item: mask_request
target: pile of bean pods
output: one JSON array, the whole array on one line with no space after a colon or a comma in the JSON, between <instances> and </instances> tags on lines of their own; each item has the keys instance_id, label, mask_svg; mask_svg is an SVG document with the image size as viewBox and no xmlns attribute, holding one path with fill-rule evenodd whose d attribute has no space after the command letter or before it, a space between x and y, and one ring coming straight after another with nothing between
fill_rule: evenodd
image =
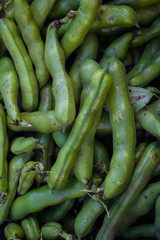
<instances>
[{"instance_id":1,"label":"pile of bean pods","mask_svg":"<svg viewBox=\"0 0 160 240\"><path fill-rule=\"evenodd\" d=\"M160 0L9 0L1 0L0 9L0 240L6 239L11 240L43 240L47 239L86 240L160 239L160 89L159 85L160 71Z\"/></svg>"}]
</instances>

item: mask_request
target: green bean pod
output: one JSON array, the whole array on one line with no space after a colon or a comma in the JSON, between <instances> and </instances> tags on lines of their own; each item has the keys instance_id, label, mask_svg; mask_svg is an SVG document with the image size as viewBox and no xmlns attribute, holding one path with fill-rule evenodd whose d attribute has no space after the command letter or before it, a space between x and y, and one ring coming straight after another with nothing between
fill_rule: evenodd
<instances>
[{"instance_id":1,"label":"green bean pod","mask_svg":"<svg viewBox=\"0 0 160 240\"><path fill-rule=\"evenodd\" d=\"M77 10L79 6L80 2L80 0L59 0L59 2L58 0L52 9L48 17L48 20L53 21L54 19L58 19L64 17L71 9L73 10Z\"/></svg>"},{"instance_id":2,"label":"green bean pod","mask_svg":"<svg viewBox=\"0 0 160 240\"><path fill-rule=\"evenodd\" d=\"M95 240L114 239L117 234L118 231L120 231L121 227L122 220L129 209L137 200L139 196L139 195L146 185L150 178L154 170L158 164L160 160L160 147L158 143L159 142L151 142L145 150L140 160L137 164L134 170L131 180L127 189L114 204L112 208L110 210L110 217L106 216L104 220L103 224Z\"/></svg>"},{"instance_id":3,"label":"green bean pod","mask_svg":"<svg viewBox=\"0 0 160 240\"><path fill-rule=\"evenodd\" d=\"M62 228L62 226L58 223L54 222L50 222L42 226L41 230L42 236L43 237L46 239L53 239L53 240L60 236L62 238L67 240L71 240L73 239L71 234L67 234Z\"/></svg>"},{"instance_id":4,"label":"green bean pod","mask_svg":"<svg viewBox=\"0 0 160 240\"><path fill-rule=\"evenodd\" d=\"M143 225L140 225L129 228L128 230L121 235L123 238L124 239L135 239L143 237L152 238L152 240L155 236L155 228L154 224L147 224Z\"/></svg>"},{"instance_id":5,"label":"green bean pod","mask_svg":"<svg viewBox=\"0 0 160 240\"><path fill-rule=\"evenodd\" d=\"M157 77L159 76L160 72L159 66L160 62L160 53L157 54L157 55L149 65L141 72L129 80L129 85L134 86L144 87L145 86Z\"/></svg>"},{"instance_id":6,"label":"green bean pod","mask_svg":"<svg viewBox=\"0 0 160 240\"><path fill-rule=\"evenodd\" d=\"M31 213L34 213L42 210L47 207L60 204L69 199L72 199L81 197L86 195L87 193L88 187L80 183L74 178L71 178L67 183L63 189L54 191L50 190L47 185L34 189L23 195L14 200L13 205L12 203L10 214L11 218L15 220L22 219L26 216Z\"/></svg>"},{"instance_id":7,"label":"green bean pod","mask_svg":"<svg viewBox=\"0 0 160 240\"><path fill-rule=\"evenodd\" d=\"M100 109L95 115L94 123L92 127L86 136L79 150L77 157L76 163L74 164L73 171L76 177L81 183L85 184L89 183L88 182L92 177L93 166L94 146L94 140L96 131L100 120L102 109ZM82 65L80 69L81 75L82 80L83 88L81 95L80 110L82 108L86 98L90 89L91 79L93 75L100 67L95 61L87 59ZM91 68L91 71L89 71L89 68ZM87 70L87 72L84 71Z\"/></svg>"},{"instance_id":8,"label":"green bean pod","mask_svg":"<svg viewBox=\"0 0 160 240\"><path fill-rule=\"evenodd\" d=\"M40 227L38 221L36 217L32 215L29 216L25 218L21 221L21 226L24 232L24 233L28 240L39 240L40 238Z\"/></svg>"},{"instance_id":9,"label":"green bean pod","mask_svg":"<svg viewBox=\"0 0 160 240\"><path fill-rule=\"evenodd\" d=\"M49 222L58 222L64 218L73 206L75 202L75 199L70 199L58 205L50 207L51 208L45 209L39 213L38 218L40 222L40 224L45 224Z\"/></svg>"},{"instance_id":10,"label":"green bean pod","mask_svg":"<svg viewBox=\"0 0 160 240\"><path fill-rule=\"evenodd\" d=\"M25 47L19 35L17 26L14 22L6 17L5 18L2 12L0 20L0 33L5 44L14 62L16 70L17 70L19 77L21 93L22 93L22 106L24 110L28 112L33 111L37 108L38 100L38 86L36 78L34 73L32 64Z\"/></svg>"},{"instance_id":11,"label":"green bean pod","mask_svg":"<svg viewBox=\"0 0 160 240\"><path fill-rule=\"evenodd\" d=\"M33 0L30 6L35 22L39 28L40 29L42 28L50 12L56 1L57 0Z\"/></svg>"},{"instance_id":12,"label":"green bean pod","mask_svg":"<svg viewBox=\"0 0 160 240\"><path fill-rule=\"evenodd\" d=\"M147 110L144 108L140 110L136 113L136 117L140 123L143 128L148 132L154 136L158 138L160 137L160 117L154 112Z\"/></svg>"},{"instance_id":13,"label":"green bean pod","mask_svg":"<svg viewBox=\"0 0 160 240\"><path fill-rule=\"evenodd\" d=\"M127 75L127 77L129 80L133 78L138 74L142 72L151 62L152 64L152 62L156 56L160 46L159 36L155 38L149 42L148 43L145 48L141 57L137 63L131 70Z\"/></svg>"},{"instance_id":14,"label":"green bean pod","mask_svg":"<svg viewBox=\"0 0 160 240\"><path fill-rule=\"evenodd\" d=\"M75 116L75 110L76 112L75 106L73 90L71 80L65 69L65 58L64 53L61 47L57 37L57 31L56 22L54 22L49 25L47 32L46 42L45 49L45 57L46 65L53 78L52 89L55 100L55 112L56 118L64 127L70 124L74 120Z\"/></svg>"},{"instance_id":15,"label":"green bean pod","mask_svg":"<svg viewBox=\"0 0 160 240\"><path fill-rule=\"evenodd\" d=\"M82 109L79 113L75 121L69 136L64 146L60 151L58 155L57 159L51 170L48 181L49 188L54 189L59 189L63 187L67 181L71 170L76 160L76 157L79 149L89 131L93 126L95 114L102 109L107 93L111 85L112 80L109 73L107 73L105 68L104 70L100 69L95 72L92 77L90 91L89 91Z\"/></svg>"},{"instance_id":16,"label":"green bean pod","mask_svg":"<svg viewBox=\"0 0 160 240\"><path fill-rule=\"evenodd\" d=\"M22 36L23 39L28 49L29 54L33 63L35 67L35 71L36 75L39 85L40 88L48 81L49 77L49 73L46 67L44 59L44 53L45 47L43 42L41 38L39 30L33 18L31 10L29 5L26 0L14 0L15 16L16 21L20 29Z\"/></svg>"},{"instance_id":17,"label":"green bean pod","mask_svg":"<svg viewBox=\"0 0 160 240\"><path fill-rule=\"evenodd\" d=\"M15 132L28 131L34 131L42 133L52 133L53 131L62 130L62 127L61 123L58 122L55 116L55 111L53 110L45 112L41 111L38 111L30 113L26 112L20 113L20 117L22 121L24 121L29 122L32 126L28 128L27 126L15 126L13 123L13 122L9 116L7 116L7 122L8 128Z\"/></svg>"},{"instance_id":18,"label":"green bean pod","mask_svg":"<svg viewBox=\"0 0 160 240\"><path fill-rule=\"evenodd\" d=\"M160 15L160 3L158 2L156 3L142 8L136 9L137 21L140 26L143 25L147 24L151 22L157 17Z\"/></svg>"},{"instance_id":19,"label":"green bean pod","mask_svg":"<svg viewBox=\"0 0 160 240\"><path fill-rule=\"evenodd\" d=\"M7 240L12 240L10 239L15 240L20 240L24 238L24 233L22 229L18 224L14 223L11 223L7 225L4 230L4 233Z\"/></svg>"},{"instance_id":20,"label":"green bean pod","mask_svg":"<svg viewBox=\"0 0 160 240\"><path fill-rule=\"evenodd\" d=\"M138 2L135 0L114 0L109 3L110 4L117 5L121 5L123 4L128 5L136 9L148 6L153 4L159 2L159 0L139 0Z\"/></svg>"},{"instance_id":21,"label":"green bean pod","mask_svg":"<svg viewBox=\"0 0 160 240\"><path fill-rule=\"evenodd\" d=\"M117 58L122 61L125 57L127 53L129 46L130 43L133 37L133 33L132 32L128 32L122 35L110 44L105 51L99 63L101 67L104 67L106 63L107 65L107 60L115 55L116 55Z\"/></svg>"},{"instance_id":22,"label":"green bean pod","mask_svg":"<svg viewBox=\"0 0 160 240\"><path fill-rule=\"evenodd\" d=\"M68 58L75 49L80 46L84 39L91 26L92 22L93 22L97 12L100 6L102 1L100 0L81 0L79 8L76 16L72 22L69 28L65 33L62 38L60 43L61 43L62 48L64 51L65 57ZM90 9L90 11L87 10Z\"/></svg>"},{"instance_id":23,"label":"green bean pod","mask_svg":"<svg viewBox=\"0 0 160 240\"><path fill-rule=\"evenodd\" d=\"M120 61L115 59L108 60L109 64L108 69L113 79L113 83L109 92L107 96L107 103L109 110L110 119L112 127L113 135L113 155L111 160L110 169L106 177L104 187L104 197L107 199L114 197L123 191L128 183L130 179L132 172L134 164L135 154L135 142L136 142L134 117L132 107L129 99L128 90L126 84L126 78L124 66ZM124 139L128 139L128 142L124 141Z\"/></svg>"},{"instance_id":24,"label":"green bean pod","mask_svg":"<svg viewBox=\"0 0 160 240\"><path fill-rule=\"evenodd\" d=\"M21 171L24 165L28 161L32 158L33 154L32 152L24 154L23 154L13 157L9 164L9 172L8 177L9 181L8 192L6 200L3 203L3 200L0 206L0 224L2 224L6 219L9 213L10 207L16 194L16 191L20 174L21 174Z\"/></svg>"},{"instance_id":25,"label":"green bean pod","mask_svg":"<svg viewBox=\"0 0 160 240\"><path fill-rule=\"evenodd\" d=\"M78 237L78 239L80 239L85 236L91 232L95 223L95 222L97 219L105 210L102 204L99 202L92 199L88 199L90 200L83 206L81 210L76 217L74 227L75 232Z\"/></svg>"},{"instance_id":26,"label":"green bean pod","mask_svg":"<svg viewBox=\"0 0 160 240\"><path fill-rule=\"evenodd\" d=\"M118 235L119 235L129 228L128 227L132 225L138 218L145 215L150 212L158 197L160 193L160 182L154 182L156 183L152 183L145 187L145 188L141 193L136 201L133 205L125 214L123 218L123 222L120 223L120 225Z\"/></svg>"},{"instance_id":27,"label":"green bean pod","mask_svg":"<svg viewBox=\"0 0 160 240\"><path fill-rule=\"evenodd\" d=\"M6 118L5 113L1 104L0 105L0 139L0 147L1 151L0 158L0 198L1 196L3 200L3 193L4 195L8 188L8 173L7 175L8 170L8 166L7 159L8 149L9 145L7 132L6 125Z\"/></svg>"},{"instance_id":28,"label":"green bean pod","mask_svg":"<svg viewBox=\"0 0 160 240\"><path fill-rule=\"evenodd\" d=\"M42 163L35 162L33 161L28 161L30 162L26 163L22 169L21 174L19 179L19 183L17 189L17 193L20 195L22 195L26 193L31 187L37 174L44 171L44 167L43 167Z\"/></svg>"},{"instance_id":29,"label":"green bean pod","mask_svg":"<svg viewBox=\"0 0 160 240\"><path fill-rule=\"evenodd\" d=\"M16 155L24 153L31 151L37 147L39 141L40 140L33 137L27 137L29 138L22 137L18 137L16 138L11 142L11 146L10 146L12 153L14 153Z\"/></svg>"},{"instance_id":30,"label":"green bean pod","mask_svg":"<svg viewBox=\"0 0 160 240\"><path fill-rule=\"evenodd\" d=\"M159 35L160 33L160 17L158 17L158 19L157 17L149 28L142 28L140 29L135 32L135 35L132 41L131 42L130 46L131 48L139 46L147 42L153 38Z\"/></svg>"},{"instance_id":31,"label":"green bean pod","mask_svg":"<svg viewBox=\"0 0 160 240\"><path fill-rule=\"evenodd\" d=\"M16 123L20 122L19 111L17 104L18 93L19 87L19 83L18 79L13 63L11 59L7 57L3 57L0 61L0 91L2 95L5 105L7 112L14 122Z\"/></svg>"},{"instance_id":32,"label":"green bean pod","mask_svg":"<svg viewBox=\"0 0 160 240\"><path fill-rule=\"evenodd\" d=\"M136 13L131 7L127 6L118 6L106 5L102 5L98 13L94 22L91 27L91 31L95 31L102 28L109 28L117 26L131 26L136 25Z\"/></svg>"},{"instance_id":33,"label":"green bean pod","mask_svg":"<svg viewBox=\"0 0 160 240\"><path fill-rule=\"evenodd\" d=\"M69 75L71 79L73 88L75 103L77 107L79 105L81 88L82 88L81 84L80 75L80 68L83 62L88 59L92 59L95 60L97 56L98 48L98 39L95 33L89 33L86 37L78 52L76 57L69 72Z\"/></svg>"}]
</instances>

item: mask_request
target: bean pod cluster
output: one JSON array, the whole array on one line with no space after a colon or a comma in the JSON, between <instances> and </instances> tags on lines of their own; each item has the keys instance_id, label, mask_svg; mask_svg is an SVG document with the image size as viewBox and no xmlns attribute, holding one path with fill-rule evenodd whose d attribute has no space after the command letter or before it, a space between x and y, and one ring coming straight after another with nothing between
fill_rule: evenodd
<instances>
[{"instance_id":1,"label":"bean pod cluster","mask_svg":"<svg viewBox=\"0 0 160 240\"><path fill-rule=\"evenodd\" d=\"M159 86L160 68L160 0L24 0L3 0L0 4L0 240L43 240L47 239L86 240L160 239L160 136L160 90Z\"/></svg>"}]
</instances>

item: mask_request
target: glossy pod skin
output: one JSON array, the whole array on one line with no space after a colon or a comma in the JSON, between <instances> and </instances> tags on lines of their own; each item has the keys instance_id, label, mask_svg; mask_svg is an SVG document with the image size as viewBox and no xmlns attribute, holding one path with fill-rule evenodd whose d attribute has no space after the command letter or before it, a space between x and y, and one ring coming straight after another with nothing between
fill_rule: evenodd
<instances>
[{"instance_id":1,"label":"glossy pod skin","mask_svg":"<svg viewBox=\"0 0 160 240\"><path fill-rule=\"evenodd\" d=\"M120 224L118 235L119 235L129 228L128 227L132 225L138 218L145 215L150 212L159 196L160 192L160 182L154 182L156 183L152 183L145 187L145 188L140 194L134 205L126 212L122 222Z\"/></svg>"},{"instance_id":2,"label":"glossy pod skin","mask_svg":"<svg viewBox=\"0 0 160 240\"><path fill-rule=\"evenodd\" d=\"M30 112L36 110L38 102L38 86L36 78L34 73L32 64L30 59L23 42L22 41L18 32L18 29L15 23L11 20L4 16L0 19L0 33L5 44L14 62L18 75L19 75L20 87L22 95L22 105L23 109L27 112Z\"/></svg>"},{"instance_id":3,"label":"glossy pod skin","mask_svg":"<svg viewBox=\"0 0 160 240\"><path fill-rule=\"evenodd\" d=\"M19 112L19 110L17 104L18 93L19 87L19 83L17 74L14 67L13 63L11 59L7 57L3 57L0 61L0 91L2 95L5 105L7 112L12 119L15 123L20 121Z\"/></svg>"},{"instance_id":4,"label":"glossy pod skin","mask_svg":"<svg viewBox=\"0 0 160 240\"><path fill-rule=\"evenodd\" d=\"M142 26L153 21L155 18L159 16L160 12L160 2L158 2L152 5L137 9L136 8L137 21L140 26Z\"/></svg>"},{"instance_id":5,"label":"glossy pod skin","mask_svg":"<svg viewBox=\"0 0 160 240\"><path fill-rule=\"evenodd\" d=\"M21 222L21 226L24 232L24 233L28 240L39 240L40 238L40 227L38 221L36 217L32 215L27 216L29 217L24 218Z\"/></svg>"},{"instance_id":6,"label":"glossy pod skin","mask_svg":"<svg viewBox=\"0 0 160 240\"><path fill-rule=\"evenodd\" d=\"M20 240L24 238L24 233L22 229L18 224L14 223L11 223L7 225L4 230L4 233L7 240L12 240L10 239L15 240Z\"/></svg>"},{"instance_id":7,"label":"glossy pod skin","mask_svg":"<svg viewBox=\"0 0 160 240\"><path fill-rule=\"evenodd\" d=\"M68 179L71 170L76 160L76 157L79 149L89 131L93 126L95 114L102 109L107 93L111 85L112 81L109 73L104 70L100 69L93 74L91 82L91 87L82 109L79 113L75 121L69 136L64 146L59 153L56 161L51 169L51 172L49 176L48 183L49 188L54 189L59 189L63 187L66 183Z\"/></svg>"},{"instance_id":8,"label":"glossy pod skin","mask_svg":"<svg viewBox=\"0 0 160 240\"><path fill-rule=\"evenodd\" d=\"M135 0L114 0L108 4L118 5L122 5L123 4L128 5L134 8L140 8L151 5L155 3L159 2L159 0L139 0L138 2Z\"/></svg>"},{"instance_id":9,"label":"glossy pod skin","mask_svg":"<svg viewBox=\"0 0 160 240\"><path fill-rule=\"evenodd\" d=\"M155 228L154 224L148 224L144 225L140 225L129 228L128 230L121 235L123 238L124 239L130 239L135 238L135 239L143 237L152 238L156 237L155 236Z\"/></svg>"},{"instance_id":10,"label":"glossy pod skin","mask_svg":"<svg viewBox=\"0 0 160 240\"><path fill-rule=\"evenodd\" d=\"M80 239L85 236L91 232L95 223L95 222L97 219L105 210L102 204L99 202L92 199L88 199L90 200L83 206L81 210L76 217L74 225L74 230L79 239Z\"/></svg>"},{"instance_id":11,"label":"glossy pod skin","mask_svg":"<svg viewBox=\"0 0 160 240\"><path fill-rule=\"evenodd\" d=\"M17 198L13 203L11 207L10 215L13 220L23 219L26 216L31 213L34 213L40 211L49 206L57 205L69 199L72 199L81 197L86 195L88 191L83 191L88 189L87 187L80 183L74 178L71 178L67 183L63 189L54 191L50 190L47 185L34 189L30 191L24 195Z\"/></svg>"},{"instance_id":12,"label":"glossy pod skin","mask_svg":"<svg viewBox=\"0 0 160 240\"><path fill-rule=\"evenodd\" d=\"M122 61L125 57L127 53L130 43L133 37L133 33L131 32L127 32L119 37L108 46L103 55L99 63L101 67L105 67L105 64L107 64L108 59L114 56L115 54L116 58L117 58Z\"/></svg>"},{"instance_id":13,"label":"glossy pod skin","mask_svg":"<svg viewBox=\"0 0 160 240\"><path fill-rule=\"evenodd\" d=\"M61 18L65 16L71 9L73 10L77 10L79 6L80 2L80 0L61 0L57 1L55 5L51 11L48 17L48 20L52 21L52 20Z\"/></svg>"},{"instance_id":14,"label":"glossy pod skin","mask_svg":"<svg viewBox=\"0 0 160 240\"><path fill-rule=\"evenodd\" d=\"M0 105L0 147L1 151L0 158L0 197L4 198L3 197L3 194L5 194L8 188L8 167L7 156L9 145L9 141L7 133L6 122L6 117L5 113L1 104Z\"/></svg>"},{"instance_id":15,"label":"glossy pod skin","mask_svg":"<svg viewBox=\"0 0 160 240\"><path fill-rule=\"evenodd\" d=\"M64 127L64 128L68 125L74 120L75 116L75 110L76 112L75 106L74 97L71 79L70 78L65 69L65 58L63 50L60 45L57 35L58 30L56 25L56 21L49 25L47 32L45 48L45 59L46 65L53 78L52 89L55 100L55 114L56 118Z\"/></svg>"},{"instance_id":16,"label":"glossy pod skin","mask_svg":"<svg viewBox=\"0 0 160 240\"><path fill-rule=\"evenodd\" d=\"M160 46L159 36L158 36L147 43L145 48L144 49L143 53L140 58L138 62L135 65L129 72L127 75L128 80L132 79L134 77L138 74L142 72L154 59L156 56Z\"/></svg>"},{"instance_id":17,"label":"glossy pod skin","mask_svg":"<svg viewBox=\"0 0 160 240\"><path fill-rule=\"evenodd\" d=\"M160 117L154 112L148 110L144 108L140 110L136 113L136 118L137 118L144 129L151 134L157 138L159 138L160 137L160 133L159 129L160 125Z\"/></svg>"},{"instance_id":18,"label":"glossy pod skin","mask_svg":"<svg viewBox=\"0 0 160 240\"><path fill-rule=\"evenodd\" d=\"M80 147L77 157L76 163L74 164L73 171L76 177L81 183L86 184L87 184L90 179L92 179L93 166L94 148L94 144L95 134L100 121L100 117L101 115L102 109L99 109L95 115L94 122L92 127L86 136L81 146ZM93 60L91 60L87 59L82 65L80 69L81 77L83 88L81 93L80 110L82 109L83 105L88 94L90 89L91 81L92 77L94 73L95 72L100 69L100 66ZM91 68L90 70L89 72L89 68ZM86 72L84 71L87 70Z\"/></svg>"},{"instance_id":19,"label":"glossy pod skin","mask_svg":"<svg viewBox=\"0 0 160 240\"><path fill-rule=\"evenodd\" d=\"M98 39L96 34L94 33L89 33L84 40L84 41L79 49L79 50L75 59L69 72L69 75L71 79L73 88L74 97L75 101L75 105L78 106L80 101L80 94L82 86L80 76L80 68L84 61L90 59L91 59L95 60L97 56L98 50Z\"/></svg>"},{"instance_id":20,"label":"glossy pod skin","mask_svg":"<svg viewBox=\"0 0 160 240\"><path fill-rule=\"evenodd\" d=\"M24 165L28 161L32 158L33 154L32 152L24 154L23 154L13 157L9 164L9 172L8 177L9 181L7 198L5 202L2 202L2 205L0 205L0 224L2 224L6 219L9 213L10 207L14 198L16 194L16 191L20 174L21 174L21 171Z\"/></svg>"},{"instance_id":21,"label":"glossy pod skin","mask_svg":"<svg viewBox=\"0 0 160 240\"><path fill-rule=\"evenodd\" d=\"M160 62L160 53L158 53L150 64L148 64L144 70L129 80L129 85L134 86L144 87L145 86L157 77L159 76L160 72L159 66Z\"/></svg>"},{"instance_id":22,"label":"glossy pod skin","mask_svg":"<svg viewBox=\"0 0 160 240\"><path fill-rule=\"evenodd\" d=\"M38 214L38 218L41 225L44 224L45 224L49 222L58 222L63 219L64 219L64 218L71 209L73 206L75 202L75 199L70 199L60 204L55 206L51 206L50 208L46 209L45 209Z\"/></svg>"},{"instance_id":23,"label":"glossy pod skin","mask_svg":"<svg viewBox=\"0 0 160 240\"><path fill-rule=\"evenodd\" d=\"M41 88L48 81L49 77L49 73L46 67L44 59L44 51L45 47L40 35L40 33L38 27L35 22L29 5L26 0L16 0L14 1L15 15L15 19L18 25L22 35L22 37L26 45L33 64L34 63L36 76L39 84L39 88Z\"/></svg>"},{"instance_id":24,"label":"glossy pod skin","mask_svg":"<svg viewBox=\"0 0 160 240\"><path fill-rule=\"evenodd\" d=\"M46 239L51 239L53 240L60 236L62 239L71 240L73 239L71 234L67 234L64 230L63 232L62 226L58 223L54 222L50 222L42 226L41 230L42 236L43 237Z\"/></svg>"},{"instance_id":25,"label":"glossy pod skin","mask_svg":"<svg viewBox=\"0 0 160 240\"><path fill-rule=\"evenodd\" d=\"M128 183L130 179L134 165L135 153L135 142L136 142L134 117L132 107L129 99L128 90L126 84L126 78L124 66L119 60L114 59L110 59L108 68L111 75L113 79L113 83L109 92L107 96L107 103L109 110L110 119L112 127L113 135L113 155L111 160L110 169L106 177L104 187L104 197L107 199L114 197L123 191ZM124 141L124 139L128 139L128 142Z\"/></svg>"},{"instance_id":26,"label":"glossy pod skin","mask_svg":"<svg viewBox=\"0 0 160 240\"><path fill-rule=\"evenodd\" d=\"M10 146L12 153L14 153L16 155L24 153L31 151L37 147L39 141L40 140L33 137L27 137L29 138L21 137L17 137L19 138L15 138L11 143L11 146Z\"/></svg>"},{"instance_id":27,"label":"glossy pod skin","mask_svg":"<svg viewBox=\"0 0 160 240\"><path fill-rule=\"evenodd\" d=\"M72 22L69 28L65 33L62 38L60 42L66 58L68 58L76 48L80 46L84 39L91 26L92 22L93 22L97 12L100 6L102 1L100 0L81 0L79 8L76 16ZM87 10L90 9L90 11Z\"/></svg>"},{"instance_id":28,"label":"glossy pod skin","mask_svg":"<svg viewBox=\"0 0 160 240\"><path fill-rule=\"evenodd\" d=\"M140 46L141 45L145 43L155 37L159 35L160 33L160 17L158 17L158 19L157 17L149 28L144 28L140 29L135 32L135 35L130 45L131 48Z\"/></svg>"},{"instance_id":29,"label":"glossy pod skin","mask_svg":"<svg viewBox=\"0 0 160 240\"><path fill-rule=\"evenodd\" d=\"M118 6L106 5L102 5L99 10L95 20L91 27L91 31L95 31L99 29L104 28L119 26L132 26L136 24L136 13L131 7L127 6Z\"/></svg>"},{"instance_id":30,"label":"glossy pod skin","mask_svg":"<svg viewBox=\"0 0 160 240\"><path fill-rule=\"evenodd\" d=\"M61 130L62 130L62 126L61 123L58 122L55 116L55 111L53 110L45 112L41 111L38 111L30 113L26 112L20 113L20 118L25 121L30 123L32 126L28 128L27 126L17 126L13 125L13 121L11 120L9 116L7 116L7 122L8 128L15 132L28 131L34 131L42 133L50 133L54 131Z\"/></svg>"},{"instance_id":31,"label":"glossy pod skin","mask_svg":"<svg viewBox=\"0 0 160 240\"><path fill-rule=\"evenodd\" d=\"M158 164L160 160L160 147L158 143L156 142L152 142L152 143L148 145L148 146L144 152L140 160L135 167L130 183L127 189L114 204L112 208L110 210L110 217L106 216L104 220L103 224L95 240L114 239L120 229L122 220L126 213L129 209L137 200L139 196L139 195L144 188L148 182L154 170Z\"/></svg>"},{"instance_id":32,"label":"glossy pod skin","mask_svg":"<svg viewBox=\"0 0 160 240\"><path fill-rule=\"evenodd\" d=\"M39 28L39 29L43 29L42 28L50 12L56 1L57 0L33 0L30 6L35 22Z\"/></svg>"}]
</instances>

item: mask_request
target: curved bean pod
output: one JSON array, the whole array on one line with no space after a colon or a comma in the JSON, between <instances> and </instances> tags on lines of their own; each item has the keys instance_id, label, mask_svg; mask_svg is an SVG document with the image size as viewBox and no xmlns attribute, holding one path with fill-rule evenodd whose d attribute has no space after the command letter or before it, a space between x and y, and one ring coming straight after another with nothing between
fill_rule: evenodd
<instances>
[{"instance_id":1,"label":"curved bean pod","mask_svg":"<svg viewBox=\"0 0 160 240\"><path fill-rule=\"evenodd\" d=\"M120 26L131 26L136 25L137 20L136 19L136 13L131 7L123 5L121 6L103 5L102 5L99 10L97 15L91 27L91 31L94 31L103 28L108 28Z\"/></svg>"},{"instance_id":2,"label":"curved bean pod","mask_svg":"<svg viewBox=\"0 0 160 240\"><path fill-rule=\"evenodd\" d=\"M7 196L6 201L2 202L0 206L0 224L2 224L6 219L9 213L10 207L16 194L16 191L20 174L21 174L21 171L24 165L28 161L32 158L33 154L31 151L30 153L18 155L13 158L12 159L9 164L9 172L8 177L9 181L8 192Z\"/></svg>"},{"instance_id":3,"label":"curved bean pod","mask_svg":"<svg viewBox=\"0 0 160 240\"><path fill-rule=\"evenodd\" d=\"M57 0L33 0L30 6L34 19L40 30L42 28L50 12L56 1Z\"/></svg>"},{"instance_id":4,"label":"curved bean pod","mask_svg":"<svg viewBox=\"0 0 160 240\"><path fill-rule=\"evenodd\" d=\"M54 222L50 222L42 226L41 230L42 236L46 239L55 239L60 236L62 238L67 240L71 240L73 239L71 234L67 234L64 230L63 232L62 226L58 223Z\"/></svg>"},{"instance_id":5,"label":"curved bean pod","mask_svg":"<svg viewBox=\"0 0 160 240\"><path fill-rule=\"evenodd\" d=\"M75 49L80 46L80 45L83 41L86 35L89 30L98 10L100 6L102 1L100 0L81 0L79 8L76 16L72 22L69 28L63 36L60 42L65 54L66 58L68 58ZM90 9L90 11L87 10Z\"/></svg>"},{"instance_id":6,"label":"curved bean pod","mask_svg":"<svg viewBox=\"0 0 160 240\"><path fill-rule=\"evenodd\" d=\"M25 47L19 35L17 26L14 22L6 17L5 18L4 16L0 18L0 32L2 36L2 38L13 60L17 71L19 76L21 92L22 94L22 106L25 111L29 112L33 111L37 108L38 100L38 86L36 78L33 69L32 64Z\"/></svg>"},{"instance_id":7,"label":"curved bean pod","mask_svg":"<svg viewBox=\"0 0 160 240\"><path fill-rule=\"evenodd\" d=\"M118 38L109 45L105 51L99 63L101 67L104 67L106 63L107 65L107 60L115 55L120 60L124 60L125 57L127 53L129 46L130 43L133 37L133 33L131 32L127 32Z\"/></svg>"},{"instance_id":8,"label":"curved bean pod","mask_svg":"<svg viewBox=\"0 0 160 240\"><path fill-rule=\"evenodd\" d=\"M86 136L93 125L94 118L96 113L102 109L107 93L111 85L112 80L109 73L107 73L105 68L104 70L100 69L93 74L91 82L91 87L85 102L82 109L78 115L75 121L70 134L64 146L60 151L58 155L57 159L51 170L48 181L47 180L48 184L51 189L59 189L63 187L67 181L71 170L75 162L78 151Z\"/></svg>"},{"instance_id":9,"label":"curved bean pod","mask_svg":"<svg viewBox=\"0 0 160 240\"><path fill-rule=\"evenodd\" d=\"M132 172L134 164L135 154L135 142L136 142L134 117L132 107L129 99L128 90L126 84L126 78L124 66L120 61L115 59L108 60L109 64L108 69L113 79L113 83L109 92L107 96L107 103L109 110L110 119L112 127L113 135L113 146L114 152L111 161L110 169L106 177L104 187L104 197L107 199L114 197L123 191L130 179ZM124 141L124 139L128 139L128 142Z\"/></svg>"},{"instance_id":10,"label":"curved bean pod","mask_svg":"<svg viewBox=\"0 0 160 240\"><path fill-rule=\"evenodd\" d=\"M71 80L67 73L65 69L65 58L64 53L61 47L57 37L57 28L56 24L57 22L55 21L49 25L47 32L46 42L45 49L45 57L46 65L53 78L52 88L53 94L55 98L55 115L57 120L65 127L71 123L74 120L75 116L75 110L76 112L75 106L73 90Z\"/></svg>"},{"instance_id":11,"label":"curved bean pod","mask_svg":"<svg viewBox=\"0 0 160 240\"><path fill-rule=\"evenodd\" d=\"M6 239L9 240L11 239L16 240L16 239L19 240L24 238L24 233L22 229L18 224L14 223L11 223L9 224L5 227L4 232Z\"/></svg>"},{"instance_id":12,"label":"curved bean pod","mask_svg":"<svg viewBox=\"0 0 160 240\"><path fill-rule=\"evenodd\" d=\"M10 214L11 218L15 220L22 219L26 216L31 213L34 213L40 211L49 206L57 205L69 199L72 199L81 197L86 195L87 193L86 191L82 191L88 189L87 187L80 183L74 178L69 180L64 188L60 190L53 191L49 189L47 185L32 190L22 196L18 197L12 204Z\"/></svg>"},{"instance_id":13,"label":"curved bean pod","mask_svg":"<svg viewBox=\"0 0 160 240\"><path fill-rule=\"evenodd\" d=\"M150 178L154 170L158 164L160 160L160 147L158 143L156 142L151 142L153 143L149 144L135 168L129 185L127 189L114 204L110 211L110 217L106 216L104 220L103 224L96 238L96 240L114 239L117 234L118 230L119 232L121 228L121 223L126 213L129 209L136 201L139 196L140 193L146 185Z\"/></svg>"},{"instance_id":14,"label":"curved bean pod","mask_svg":"<svg viewBox=\"0 0 160 240\"><path fill-rule=\"evenodd\" d=\"M45 112L41 111L38 111L30 113L25 112L21 113L20 112L20 117L22 120L23 121L29 122L32 126L28 128L27 126L15 126L9 116L7 118L7 122L8 128L15 132L26 131L34 131L42 133L50 133L54 131L61 130L62 130L62 126L61 123L58 122L55 116L55 111L53 110Z\"/></svg>"},{"instance_id":15,"label":"curved bean pod","mask_svg":"<svg viewBox=\"0 0 160 240\"><path fill-rule=\"evenodd\" d=\"M155 20L149 28L142 28L136 31L135 34L135 35L130 45L131 49L132 47L136 47L139 46L145 43L155 37L159 35L160 33L160 17L156 18Z\"/></svg>"},{"instance_id":16,"label":"curved bean pod","mask_svg":"<svg viewBox=\"0 0 160 240\"><path fill-rule=\"evenodd\" d=\"M46 67L44 59L44 53L45 47L43 42L41 38L39 30L33 18L31 10L29 5L26 0L14 0L15 15L15 19L20 29L22 36L23 39L27 47L30 56L33 63L35 67L35 71L36 75L39 85L40 89L48 80L49 78L49 73Z\"/></svg>"}]
</instances>

